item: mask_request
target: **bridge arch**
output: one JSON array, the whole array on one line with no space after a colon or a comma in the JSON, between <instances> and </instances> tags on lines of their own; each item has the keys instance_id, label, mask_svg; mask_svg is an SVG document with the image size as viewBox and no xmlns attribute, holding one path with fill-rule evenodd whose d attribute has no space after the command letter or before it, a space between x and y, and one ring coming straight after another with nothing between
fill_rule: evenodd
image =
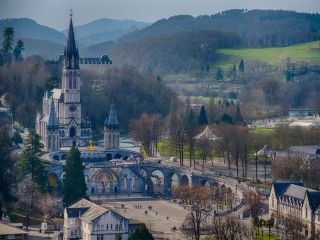
<instances>
[{"instance_id":1,"label":"bridge arch","mask_svg":"<svg viewBox=\"0 0 320 240\"><path fill-rule=\"evenodd\" d=\"M119 178L115 172L109 169L102 169L95 173L95 174L92 178L92 192L98 194L117 193L119 189L118 188L117 183Z\"/></svg>"},{"instance_id":2,"label":"bridge arch","mask_svg":"<svg viewBox=\"0 0 320 240\"><path fill-rule=\"evenodd\" d=\"M58 186L58 178L56 174L51 172L47 174L49 175L47 176L49 185L52 187L54 187L54 188Z\"/></svg>"},{"instance_id":3,"label":"bridge arch","mask_svg":"<svg viewBox=\"0 0 320 240\"><path fill-rule=\"evenodd\" d=\"M158 193L162 195L164 194L165 188L164 184L165 178L165 176L162 170L156 169L151 172L151 179L152 187L152 191L157 194Z\"/></svg>"},{"instance_id":4,"label":"bridge arch","mask_svg":"<svg viewBox=\"0 0 320 240\"><path fill-rule=\"evenodd\" d=\"M183 174L182 176L181 174L180 181L180 186L188 186L190 183L189 177L187 175Z\"/></svg>"}]
</instances>

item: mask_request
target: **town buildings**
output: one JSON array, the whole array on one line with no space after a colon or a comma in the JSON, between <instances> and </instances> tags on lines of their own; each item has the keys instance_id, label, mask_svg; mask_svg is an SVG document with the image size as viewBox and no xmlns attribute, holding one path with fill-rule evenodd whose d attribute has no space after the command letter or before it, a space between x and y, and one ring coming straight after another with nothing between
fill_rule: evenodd
<instances>
[{"instance_id":1,"label":"town buildings","mask_svg":"<svg viewBox=\"0 0 320 240\"><path fill-rule=\"evenodd\" d=\"M281 224L283 224L286 218L293 218L301 222L303 227L302 231L307 237L316 236L320 236L320 191L316 191L308 188L305 188L302 183L273 183L271 191L269 198L269 216L273 218Z\"/></svg>"}]
</instances>

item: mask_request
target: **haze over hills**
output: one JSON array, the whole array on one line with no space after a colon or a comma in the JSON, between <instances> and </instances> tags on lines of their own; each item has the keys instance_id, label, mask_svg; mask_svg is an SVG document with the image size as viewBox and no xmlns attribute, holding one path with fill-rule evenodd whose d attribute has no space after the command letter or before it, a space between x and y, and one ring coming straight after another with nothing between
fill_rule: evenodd
<instances>
[{"instance_id":1,"label":"haze over hills","mask_svg":"<svg viewBox=\"0 0 320 240\"><path fill-rule=\"evenodd\" d=\"M81 25L74 27L79 43L80 43L86 46L112 40L116 40L123 35L133 31L138 30L150 25L149 23L141 22L130 20L119 20L111 19L103 18L105 19L100 19ZM62 31L67 35L67 30Z\"/></svg>"},{"instance_id":2,"label":"haze over hills","mask_svg":"<svg viewBox=\"0 0 320 240\"><path fill-rule=\"evenodd\" d=\"M188 15L174 16L168 19L163 19L151 24L129 20L99 19L89 23L75 27L75 33L81 56L90 57L96 57L104 53L110 54L111 58L115 64L131 64L138 65L142 70L154 73L168 72L183 72L202 69L206 69L219 59L219 55L215 50L221 48L259 48L288 46L294 44L320 40L320 14L300 13L291 11L261 10L229 10L218 14L195 17ZM30 19L2 19L0 23L2 30L7 25L15 27L16 39L26 39L25 55L39 54L45 58L54 59L63 52L65 41L65 34L50 28L41 25Z\"/></svg>"}]
</instances>

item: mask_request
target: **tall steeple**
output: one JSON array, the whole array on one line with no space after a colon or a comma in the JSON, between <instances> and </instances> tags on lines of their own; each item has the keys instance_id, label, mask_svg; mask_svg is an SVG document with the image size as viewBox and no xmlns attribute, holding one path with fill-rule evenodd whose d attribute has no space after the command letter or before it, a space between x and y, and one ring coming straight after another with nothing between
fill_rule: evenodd
<instances>
[{"instance_id":1,"label":"tall steeple","mask_svg":"<svg viewBox=\"0 0 320 240\"><path fill-rule=\"evenodd\" d=\"M79 69L79 56L78 49L75 42L74 30L73 26L72 17L72 12L70 15L70 21L68 34L67 45L65 48L64 53L64 59L65 67L68 69Z\"/></svg>"}]
</instances>

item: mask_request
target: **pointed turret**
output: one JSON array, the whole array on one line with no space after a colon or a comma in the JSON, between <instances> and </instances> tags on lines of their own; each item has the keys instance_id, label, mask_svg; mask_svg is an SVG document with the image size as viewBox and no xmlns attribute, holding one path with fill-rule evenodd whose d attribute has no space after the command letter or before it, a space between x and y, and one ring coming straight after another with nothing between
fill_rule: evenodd
<instances>
[{"instance_id":1,"label":"pointed turret","mask_svg":"<svg viewBox=\"0 0 320 240\"><path fill-rule=\"evenodd\" d=\"M51 97L50 102L50 109L49 114L47 127L50 128L57 128L59 127L59 123L57 117L54 104L53 97Z\"/></svg>"},{"instance_id":2,"label":"pointed turret","mask_svg":"<svg viewBox=\"0 0 320 240\"><path fill-rule=\"evenodd\" d=\"M119 127L118 119L117 117L115 105L113 101L112 100L112 104L111 105L108 119L105 120L104 125L109 128L118 129Z\"/></svg>"},{"instance_id":3,"label":"pointed turret","mask_svg":"<svg viewBox=\"0 0 320 240\"><path fill-rule=\"evenodd\" d=\"M68 34L67 45L65 48L64 53L64 59L65 67L68 69L79 69L79 56L78 49L76 46L74 32L72 18L72 16L71 15L70 21Z\"/></svg>"},{"instance_id":4,"label":"pointed turret","mask_svg":"<svg viewBox=\"0 0 320 240\"><path fill-rule=\"evenodd\" d=\"M112 100L111 109L110 107L109 117L105 120L104 125L104 145L106 149L115 149L119 148L119 143L120 136L119 129L119 125L114 102Z\"/></svg>"}]
</instances>

